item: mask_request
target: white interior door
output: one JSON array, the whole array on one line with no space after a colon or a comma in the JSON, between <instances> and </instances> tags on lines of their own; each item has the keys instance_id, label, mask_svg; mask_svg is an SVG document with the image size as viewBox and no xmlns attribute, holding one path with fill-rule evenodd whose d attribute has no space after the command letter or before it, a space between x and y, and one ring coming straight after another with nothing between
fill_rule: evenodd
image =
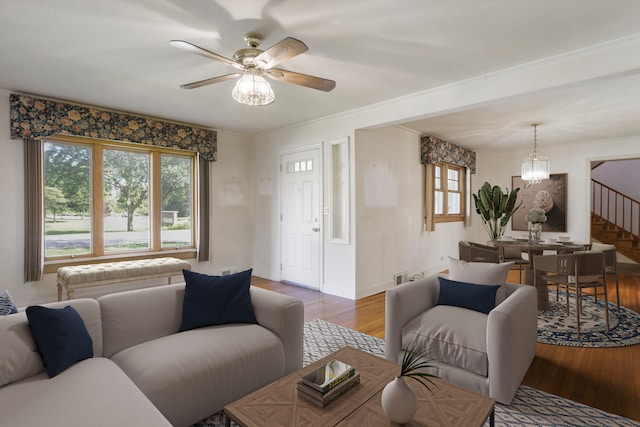
<instances>
[{"instance_id":1,"label":"white interior door","mask_svg":"<svg viewBox=\"0 0 640 427\"><path fill-rule=\"evenodd\" d=\"M321 227L321 199L320 182L321 160L319 147L304 151L284 154L281 160L281 280L320 289L320 249L322 232Z\"/></svg>"}]
</instances>

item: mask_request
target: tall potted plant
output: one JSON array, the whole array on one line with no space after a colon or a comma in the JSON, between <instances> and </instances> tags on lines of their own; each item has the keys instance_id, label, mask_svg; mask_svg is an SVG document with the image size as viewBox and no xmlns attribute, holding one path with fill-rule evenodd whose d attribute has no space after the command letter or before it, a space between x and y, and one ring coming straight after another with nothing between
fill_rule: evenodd
<instances>
[{"instance_id":1,"label":"tall potted plant","mask_svg":"<svg viewBox=\"0 0 640 427\"><path fill-rule=\"evenodd\" d=\"M510 192L506 187L504 193L499 186L492 186L486 181L479 190L477 195L473 193L473 198L475 203L476 211L481 217L484 227L492 241L499 239L504 233L506 225L516 210L520 208L522 201L516 205L519 188L514 189Z\"/></svg>"}]
</instances>

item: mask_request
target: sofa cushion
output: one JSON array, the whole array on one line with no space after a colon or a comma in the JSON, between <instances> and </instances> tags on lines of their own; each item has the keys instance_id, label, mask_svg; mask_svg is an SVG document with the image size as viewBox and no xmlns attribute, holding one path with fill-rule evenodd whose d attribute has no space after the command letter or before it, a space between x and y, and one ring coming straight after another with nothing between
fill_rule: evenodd
<instances>
[{"instance_id":1,"label":"sofa cushion","mask_svg":"<svg viewBox=\"0 0 640 427\"><path fill-rule=\"evenodd\" d=\"M0 387L10 383L16 382L38 374L44 371L43 361L37 350L37 345L34 340L25 311L24 310L9 316L0 316ZM93 356L101 356L103 351L102 340L102 324L100 314L100 307L95 299L82 298L72 300L45 304L46 307L62 308L68 305L73 306L81 316L93 342Z\"/></svg>"},{"instance_id":2,"label":"sofa cushion","mask_svg":"<svg viewBox=\"0 0 640 427\"><path fill-rule=\"evenodd\" d=\"M488 363L486 341L486 330L488 316L479 312L452 306L439 305L431 308L406 324L402 329L402 348L407 349L413 344L425 345L429 350L429 358L443 363L470 371L483 376L488 376Z\"/></svg>"},{"instance_id":3,"label":"sofa cushion","mask_svg":"<svg viewBox=\"0 0 640 427\"><path fill-rule=\"evenodd\" d=\"M186 270L183 271L186 284L183 305L182 321L179 332L206 326L234 323L257 323L251 302L250 293L250 284L252 269L226 276L211 276Z\"/></svg>"},{"instance_id":4,"label":"sofa cushion","mask_svg":"<svg viewBox=\"0 0 640 427\"><path fill-rule=\"evenodd\" d=\"M92 340L81 317L73 307L69 306L62 308L51 308L40 306L29 306L26 310L29 326L46 370L51 379L77 362L93 357L93 345Z\"/></svg>"},{"instance_id":5,"label":"sofa cushion","mask_svg":"<svg viewBox=\"0 0 640 427\"><path fill-rule=\"evenodd\" d=\"M475 262L468 262L449 257L450 262L448 278L451 280L482 285L504 285L506 281L509 272L513 266L514 262L508 262L497 264L493 263ZM496 295L496 305L500 304L506 297L506 289L501 286Z\"/></svg>"},{"instance_id":6,"label":"sofa cushion","mask_svg":"<svg viewBox=\"0 0 640 427\"><path fill-rule=\"evenodd\" d=\"M480 285L446 279L442 277L438 277L440 287L437 305L444 305L455 306L472 310L487 314L495 307L496 297L496 293L501 285Z\"/></svg>"},{"instance_id":7,"label":"sofa cushion","mask_svg":"<svg viewBox=\"0 0 640 427\"><path fill-rule=\"evenodd\" d=\"M125 426L129 427L138 426L170 427L171 425L117 365L109 359L96 357L79 362L50 380L44 372L0 388L0 424L4 426L83 426L102 427Z\"/></svg>"},{"instance_id":8,"label":"sofa cushion","mask_svg":"<svg viewBox=\"0 0 640 427\"><path fill-rule=\"evenodd\" d=\"M0 292L0 315L7 315L17 313L18 311L15 305L9 292L7 290Z\"/></svg>"},{"instance_id":9,"label":"sofa cushion","mask_svg":"<svg viewBox=\"0 0 640 427\"><path fill-rule=\"evenodd\" d=\"M223 409L225 405L281 377L285 372L285 357L283 344L277 335L260 325L248 324L230 324L199 328L171 335L130 347L113 356L112 360L118 364L173 425L187 426Z\"/></svg>"}]
</instances>

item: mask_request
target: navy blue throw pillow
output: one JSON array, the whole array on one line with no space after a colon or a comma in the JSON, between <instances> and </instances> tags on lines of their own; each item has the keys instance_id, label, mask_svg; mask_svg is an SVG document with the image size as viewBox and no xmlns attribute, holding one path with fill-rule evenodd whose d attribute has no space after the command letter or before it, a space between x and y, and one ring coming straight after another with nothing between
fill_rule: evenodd
<instances>
[{"instance_id":1,"label":"navy blue throw pillow","mask_svg":"<svg viewBox=\"0 0 640 427\"><path fill-rule=\"evenodd\" d=\"M488 314L495 306L496 294L501 285L481 285L455 281L447 279L442 277L438 277L440 285L440 291L437 305L446 305L464 308Z\"/></svg>"},{"instance_id":2,"label":"navy blue throw pillow","mask_svg":"<svg viewBox=\"0 0 640 427\"><path fill-rule=\"evenodd\" d=\"M73 307L69 306L59 309L50 308L39 306L30 306L26 308L26 313L33 338L37 345L37 349L40 354L48 376L52 378L78 362L93 357L92 340L81 317Z\"/></svg>"},{"instance_id":3,"label":"navy blue throw pillow","mask_svg":"<svg viewBox=\"0 0 640 427\"><path fill-rule=\"evenodd\" d=\"M185 281L185 297L184 295L182 321L179 332L206 326L234 323L257 323L250 298L250 284L252 269L225 276L214 276L183 270Z\"/></svg>"}]
</instances>

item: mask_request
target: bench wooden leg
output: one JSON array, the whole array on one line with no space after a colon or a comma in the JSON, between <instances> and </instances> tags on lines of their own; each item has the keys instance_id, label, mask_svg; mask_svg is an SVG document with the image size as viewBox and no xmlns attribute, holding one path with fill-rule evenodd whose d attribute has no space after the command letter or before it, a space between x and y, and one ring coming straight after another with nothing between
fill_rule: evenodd
<instances>
[{"instance_id":1,"label":"bench wooden leg","mask_svg":"<svg viewBox=\"0 0 640 427\"><path fill-rule=\"evenodd\" d=\"M62 286L59 282L57 285L57 293L58 301L61 301L62 299Z\"/></svg>"}]
</instances>

